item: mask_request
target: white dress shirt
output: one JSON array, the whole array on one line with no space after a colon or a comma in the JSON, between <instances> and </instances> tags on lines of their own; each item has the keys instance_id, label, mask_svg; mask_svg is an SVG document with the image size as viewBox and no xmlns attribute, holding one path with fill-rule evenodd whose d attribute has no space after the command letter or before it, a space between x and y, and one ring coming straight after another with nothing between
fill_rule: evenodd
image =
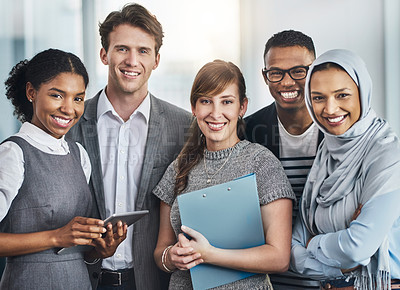
<instances>
[{"instance_id":1,"label":"white dress shirt","mask_svg":"<svg viewBox=\"0 0 400 290\"><path fill-rule=\"evenodd\" d=\"M18 193L24 179L24 158L22 149L14 142L7 141L0 145L0 221L2 221L7 214L12 202ZM21 127L18 133L14 135L22 138L36 148L48 154L61 155L65 155L69 153L69 147L63 136L63 137L59 139L55 138L36 126L26 121ZM87 153L83 147L77 142L80 151L81 163L87 181L89 182L91 171L91 164Z\"/></svg>"},{"instance_id":2,"label":"white dress shirt","mask_svg":"<svg viewBox=\"0 0 400 290\"><path fill-rule=\"evenodd\" d=\"M150 111L150 99L148 95L126 122L120 117L111 104L103 90L100 95L97 110L97 126L102 168L106 213L107 217L115 213L123 213L135 210L135 204L139 188L142 168L144 157ZM129 268L133 268L132 242L133 238L132 234L134 225L128 227L128 232L126 240L120 244L113 256L103 260L102 268L114 270Z\"/></svg>"}]
</instances>

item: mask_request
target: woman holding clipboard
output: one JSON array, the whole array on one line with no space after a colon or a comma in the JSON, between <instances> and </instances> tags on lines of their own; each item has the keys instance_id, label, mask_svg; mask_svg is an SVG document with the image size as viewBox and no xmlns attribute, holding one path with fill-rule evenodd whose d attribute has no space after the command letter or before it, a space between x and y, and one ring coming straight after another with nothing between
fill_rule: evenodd
<instances>
[{"instance_id":1,"label":"woman holding clipboard","mask_svg":"<svg viewBox=\"0 0 400 290\"><path fill-rule=\"evenodd\" d=\"M280 163L269 150L260 145L248 142L239 138L243 131L242 118L246 111L248 101L246 95L244 78L238 67L232 63L218 60L203 65L195 78L191 93L191 102L192 112L195 118L191 128L191 135L177 159L168 168L164 176L152 193L161 199L160 214L160 227L158 241L154 254L156 263L163 271L172 272L169 289L192 289L191 277L188 270L202 262L228 268L260 274L217 287L219 289L272 289L267 273L287 271L290 255L292 200L296 198ZM182 225L176 196L232 180L251 173L256 173L258 193L266 244L260 246L246 249L223 250L212 246L202 234ZM193 238L189 240L185 237L184 233ZM223 206L229 206L229 201Z\"/></svg>"}]
</instances>

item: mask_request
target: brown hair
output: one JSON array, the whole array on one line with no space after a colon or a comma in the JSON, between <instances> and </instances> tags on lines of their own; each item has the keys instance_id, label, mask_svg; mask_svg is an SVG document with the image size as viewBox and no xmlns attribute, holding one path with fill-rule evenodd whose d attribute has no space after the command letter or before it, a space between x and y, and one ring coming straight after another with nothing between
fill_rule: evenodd
<instances>
[{"instance_id":1,"label":"brown hair","mask_svg":"<svg viewBox=\"0 0 400 290\"><path fill-rule=\"evenodd\" d=\"M244 78L239 68L233 63L220 60L215 60L206 64L200 69L195 78L191 91L190 100L192 107L195 107L198 99L203 96L214 96L224 91L229 85L233 83L237 84L239 92L239 97L240 105L242 105L246 99L246 88ZM195 119L191 124L189 137L177 159L177 173L174 190L176 195L180 194L186 187L188 182L188 176L192 168L203 158L203 154L205 147L205 139ZM244 121L239 118L237 131L239 138L244 134Z\"/></svg>"},{"instance_id":2,"label":"brown hair","mask_svg":"<svg viewBox=\"0 0 400 290\"><path fill-rule=\"evenodd\" d=\"M142 29L154 37L156 43L155 48L155 54L157 55L162 44L163 34L162 26L158 21L155 16L150 13L147 9L142 6L138 4L127 4L119 11L114 11L109 14L104 21L105 22L99 24L99 31L101 38L101 42L102 46L107 52L109 47L109 35L114 29L116 27L122 24L128 24Z\"/></svg>"}]
</instances>

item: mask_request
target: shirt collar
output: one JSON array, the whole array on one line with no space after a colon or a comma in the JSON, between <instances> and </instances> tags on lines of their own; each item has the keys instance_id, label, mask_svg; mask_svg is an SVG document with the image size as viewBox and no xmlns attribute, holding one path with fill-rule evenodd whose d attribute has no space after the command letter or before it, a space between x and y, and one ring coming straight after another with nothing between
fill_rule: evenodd
<instances>
[{"instance_id":1,"label":"shirt collar","mask_svg":"<svg viewBox=\"0 0 400 290\"><path fill-rule=\"evenodd\" d=\"M69 148L64 135L59 139L52 136L40 128L33 124L29 122L24 122L19 131L20 134L25 135L29 139L35 143L47 148L51 151L56 152L60 152L60 150L65 152L69 152Z\"/></svg>"},{"instance_id":2,"label":"shirt collar","mask_svg":"<svg viewBox=\"0 0 400 290\"><path fill-rule=\"evenodd\" d=\"M106 91L104 88L100 94L98 103L97 108L97 121L103 115L109 112L120 119L121 119L118 114L113 107L113 106L109 100L105 92ZM130 117L131 120L134 115L135 115L140 113L145 119L145 120L147 124L149 119L150 113L150 105L151 107L149 94L148 92L146 96L144 99L137 109L134 111Z\"/></svg>"},{"instance_id":3,"label":"shirt collar","mask_svg":"<svg viewBox=\"0 0 400 290\"><path fill-rule=\"evenodd\" d=\"M134 115L137 111L137 113L141 113L145 119L145 120L147 124L149 119L150 113L150 109L151 105L149 93L148 92L145 98L134 113L131 115Z\"/></svg>"}]
</instances>

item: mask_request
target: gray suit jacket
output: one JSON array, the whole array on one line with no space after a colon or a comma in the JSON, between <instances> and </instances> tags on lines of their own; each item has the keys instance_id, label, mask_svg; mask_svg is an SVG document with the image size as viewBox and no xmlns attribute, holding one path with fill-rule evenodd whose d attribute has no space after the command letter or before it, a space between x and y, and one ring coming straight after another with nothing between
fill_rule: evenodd
<instances>
[{"instance_id":1,"label":"gray suit jacket","mask_svg":"<svg viewBox=\"0 0 400 290\"><path fill-rule=\"evenodd\" d=\"M146 146L139 189L136 204L136 210L148 209L151 213L135 223L133 237L133 251L136 286L137 290L152 290L167 289L165 273L158 269L154 261L153 254L157 241L159 225L159 199L152 194L152 190L158 183L167 167L177 156L185 142L191 119L190 113L184 110L150 95L151 105ZM82 144L88 152L92 167L90 186L96 204L93 216L98 218L105 219L105 204L100 153L97 132L97 105L100 93L85 103L85 111L81 119L69 132L66 136ZM99 276L99 268L89 270L92 282L96 283Z\"/></svg>"}]
</instances>

